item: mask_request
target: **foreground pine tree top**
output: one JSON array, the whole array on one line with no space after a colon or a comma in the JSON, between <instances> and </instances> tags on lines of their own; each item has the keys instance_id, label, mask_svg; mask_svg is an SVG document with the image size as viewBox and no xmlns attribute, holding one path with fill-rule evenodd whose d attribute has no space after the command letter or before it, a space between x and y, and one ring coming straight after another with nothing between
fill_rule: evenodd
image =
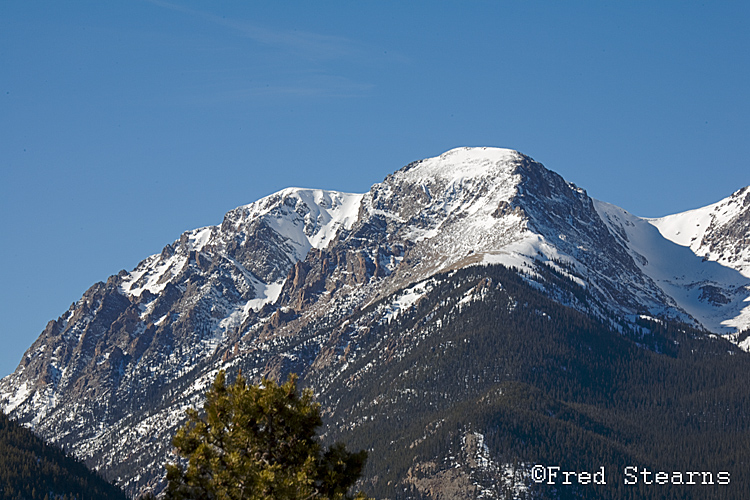
<instances>
[{"instance_id":1,"label":"foreground pine tree top","mask_svg":"<svg viewBox=\"0 0 750 500\"><path fill-rule=\"evenodd\" d=\"M173 443L179 454L187 460L187 466L168 464L166 499L171 500L185 500L199 498L216 498L228 500L281 498L290 500L317 499L351 499L347 492L360 476L367 456L366 452L350 453L340 442L324 450L316 434L322 423L319 404L314 403L311 389L297 391L297 376L292 374L282 386L266 379L259 385L248 385L240 374L232 385L227 386L225 371L220 371L208 392L202 414L193 409L188 410L188 421L175 435ZM357 498L366 498L360 493Z\"/></svg>"}]
</instances>

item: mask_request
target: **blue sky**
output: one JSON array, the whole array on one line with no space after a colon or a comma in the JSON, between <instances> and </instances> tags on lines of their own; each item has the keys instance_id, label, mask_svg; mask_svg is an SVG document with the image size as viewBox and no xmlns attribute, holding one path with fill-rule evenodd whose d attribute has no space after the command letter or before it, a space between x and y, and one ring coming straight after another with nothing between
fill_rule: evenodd
<instances>
[{"instance_id":1,"label":"blue sky","mask_svg":"<svg viewBox=\"0 0 750 500\"><path fill-rule=\"evenodd\" d=\"M138 0L125 2L31 1L0 2L0 310L0 377L10 373L49 320L57 318L93 284L158 252L187 229L220 223L224 212L291 185L362 193L404 164L460 146L495 146L519 149L599 198L642 216L666 215L714 203L750 183L750 29L748 2L635 1L309 2Z\"/></svg>"}]
</instances>

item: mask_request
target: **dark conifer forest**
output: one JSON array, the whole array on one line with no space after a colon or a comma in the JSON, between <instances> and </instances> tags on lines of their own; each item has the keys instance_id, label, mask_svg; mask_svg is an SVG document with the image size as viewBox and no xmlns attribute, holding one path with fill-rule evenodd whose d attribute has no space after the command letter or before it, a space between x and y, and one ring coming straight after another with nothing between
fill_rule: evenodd
<instances>
[{"instance_id":1,"label":"dark conifer forest","mask_svg":"<svg viewBox=\"0 0 750 500\"><path fill-rule=\"evenodd\" d=\"M89 470L84 464L68 456L59 448L47 444L31 432L0 413L0 498L4 500L74 500L94 499L109 500L123 500L127 497L117 488Z\"/></svg>"}]
</instances>

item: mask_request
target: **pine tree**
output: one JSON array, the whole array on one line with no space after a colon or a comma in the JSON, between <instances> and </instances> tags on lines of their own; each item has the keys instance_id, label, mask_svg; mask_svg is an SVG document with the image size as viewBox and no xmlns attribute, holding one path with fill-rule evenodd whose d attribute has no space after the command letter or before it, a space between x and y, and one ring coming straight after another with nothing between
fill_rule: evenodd
<instances>
[{"instance_id":1,"label":"pine tree","mask_svg":"<svg viewBox=\"0 0 750 500\"><path fill-rule=\"evenodd\" d=\"M266 379L259 385L248 385L240 373L234 383L227 386L225 373L221 370L207 393L203 416L193 409L188 410L188 422L174 435L173 444L180 455L187 459L187 468L175 463L167 465L168 485L165 498L172 500L195 499L236 500L275 499L349 499L348 491L360 476L367 456L365 451L349 453L343 444L336 444L324 451L315 431L322 425L319 405L313 402L313 394L309 389L299 392L296 387L297 377L292 374L283 386Z\"/></svg>"}]
</instances>

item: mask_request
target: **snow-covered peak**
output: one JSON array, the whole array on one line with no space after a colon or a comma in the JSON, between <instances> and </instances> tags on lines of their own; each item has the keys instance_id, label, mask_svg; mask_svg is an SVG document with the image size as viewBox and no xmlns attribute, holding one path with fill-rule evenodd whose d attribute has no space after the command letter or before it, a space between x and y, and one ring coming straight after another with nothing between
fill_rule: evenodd
<instances>
[{"instance_id":1,"label":"snow-covered peak","mask_svg":"<svg viewBox=\"0 0 750 500\"><path fill-rule=\"evenodd\" d=\"M495 177L513 174L513 162L521 157L520 153L509 149L486 147L463 147L450 150L437 157L427 159L414 163L395 174L407 181L412 181L440 179L453 183L468 178Z\"/></svg>"},{"instance_id":2,"label":"snow-covered peak","mask_svg":"<svg viewBox=\"0 0 750 500\"><path fill-rule=\"evenodd\" d=\"M517 166L523 156L515 151L497 148L456 148L439 156L411 163L388 177L381 183L374 185L362 202L366 216L363 222L381 219L391 225L388 229L393 235L414 243L431 241L447 265L451 261L462 258L469 252L481 252L498 244L497 237L507 242L504 235L509 232L516 236L518 231L509 229L509 224L516 228L520 223L520 214L512 212L511 202L518 191L518 185L521 181ZM439 264L435 258L430 264Z\"/></svg>"},{"instance_id":3,"label":"snow-covered peak","mask_svg":"<svg viewBox=\"0 0 750 500\"><path fill-rule=\"evenodd\" d=\"M750 277L750 245L748 245L747 236L750 232L750 187L745 187L717 203L701 208L659 218L647 219L665 238L679 245L688 247L697 255L711 261L715 261L739 271L745 276Z\"/></svg>"}]
</instances>

